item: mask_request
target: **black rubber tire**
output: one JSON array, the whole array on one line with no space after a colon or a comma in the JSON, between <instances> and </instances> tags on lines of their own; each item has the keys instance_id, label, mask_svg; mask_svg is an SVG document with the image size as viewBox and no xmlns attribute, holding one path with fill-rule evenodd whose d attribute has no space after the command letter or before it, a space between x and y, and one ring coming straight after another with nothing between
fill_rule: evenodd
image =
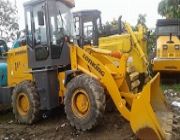
<instances>
[{"instance_id":1,"label":"black rubber tire","mask_svg":"<svg viewBox=\"0 0 180 140\"><path fill-rule=\"evenodd\" d=\"M97 126L99 122L102 118L105 110L106 102L106 97L104 92L104 88L101 85L97 80L93 78L88 76L88 75L83 74L74 78L68 83L67 87L67 91L65 95L65 99L64 102L65 106L65 110L67 117L67 118L70 122L71 126L75 127L76 129L84 131L89 130ZM71 104L71 102L74 92L78 89L83 89L87 94L88 95L90 104L91 104L90 109L88 113L85 117L80 118L76 116L73 112Z\"/></svg>"},{"instance_id":2,"label":"black rubber tire","mask_svg":"<svg viewBox=\"0 0 180 140\"><path fill-rule=\"evenodd\" d=\"M21 83L16 86L13 91L12 98L12 102L13 112L15 116L15 118L19 123L26 124L32 124L36 122L40 119L40 99L36 89L36 87L34 83L30 81L25 81ZM18 112L17 105L16 107L17 102L16 100L18 96L21 92L25 93L27 96L30 103L30 108L27 114L28 115L22 115Z\"/></svg>"}]
</instances>

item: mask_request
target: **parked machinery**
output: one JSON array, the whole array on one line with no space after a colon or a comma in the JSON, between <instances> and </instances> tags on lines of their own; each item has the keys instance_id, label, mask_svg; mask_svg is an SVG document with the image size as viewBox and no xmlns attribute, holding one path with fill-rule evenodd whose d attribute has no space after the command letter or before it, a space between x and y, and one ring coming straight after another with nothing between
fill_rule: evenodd
<instances>
[{"instance_id":1,"label":"parked machinery","mask_svg":"<svg viewBox=\"0 0 180 140\"><path fill-rule=\"evenodd\" d=\"M173 72L180 72L180 20L178 19L160 19L157 21L156 30L156 34L157 38L156 43L156 53L155 57L152 62L153 66L153 71L156 72L162 72L166 73Z\"/></svg>"},{"instance_id":2,"label":"parked machinery","mask_svg":"<svg viewBox=\"0 0 180 140\"><path fill-rule=\"evenodd\" d=\"M72 42L73 30L74 25L72 15L70 11L74 4L69 1L63 0L34 0L24 4L25 10L26 38L26 46L23 42L20 47L12 49L7 52L7 78L8 76L7 86L0 86L0 104L12 104L13 112L18 122L26 124L32 124L39 120L42 111L53 109L63 103L65 106L65 111L70 124L77 129L85 131L95 127L103 116L106 104L106 95L110 96L121 115L130 122L131 127L134 133L140 138L145 139L148 135L155 139L164 139L170 137L171 133L172 114L167 108L166 102L159 88L159 75L157 74L151 81L144 85L142 90L137 93L132 92L128 85L126 74L127 65L131 65L128 54L122 54L117 51L115 56L113 51L104 50L87 46L80 47Z\"/></svg>"},{"instance_id":3,"label":"parked machinery","mask_svg":"<svg viewBox=\"0 0 180 140\"><path fill-rule=\"evenodd\" d=\"M80 46L88 45L92 45L99 48L116 52L119 51L122 53L126 53L130 55L131 57L130 61L133 61L133 66L135 67L128 67L127 69L127 73L136 72L136 74L139 73L138 77L141 83L139 87L141 89L145 82L146 83L149 79L149 63L147 60L147 45L146 30L143 26L139 25L137 31L133 31L131 27L128 23L122 23L121 18L121 16L118 20L118 28L115 32L115 30L110 30L107 32L103 29L101 21L101 12L98 10L83 10L85 11L81 11L75 12L73 13L75 24L76 33L78 41ZM138 86L137 82L136 85ZM136 90L137 92L137 87Z\"/></svg>"}]
</instances>

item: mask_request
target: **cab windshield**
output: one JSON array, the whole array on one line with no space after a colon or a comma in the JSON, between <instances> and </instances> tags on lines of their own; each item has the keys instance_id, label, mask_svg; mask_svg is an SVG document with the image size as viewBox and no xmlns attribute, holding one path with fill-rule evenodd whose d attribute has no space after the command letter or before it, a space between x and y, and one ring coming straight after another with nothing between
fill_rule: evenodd
<instances>
[{"instance_id":1,"label":"cab windshield","mask_svg":"<svg viewBox=\"0 0 180 140\"><path fill-rule=\"evenodd\" d=\"M53 1L51 5L50 3L49 10L49 16L50 26L51 40L52 44L57 44L57 41L63 38L63 36L74 37L75 35L75 31L74 27L73 18L72 14L70 10L72 9L70 8L63 3L59 1L57 1L54 3Z\"/></svg>"},{"instance_id":2,"label":"cab windshield","mask_svg":"<svg viewBox=\"0 0 180 140\"><path fill-rule=\"evenodd\" d=\"M156 30L157 35L162 36L160 35L169 36L170 34L170 33L175 36L178 36L179 38L180 34L180 25L170 25L166 26L158 26Z\"/></svg>"}]
</instances>

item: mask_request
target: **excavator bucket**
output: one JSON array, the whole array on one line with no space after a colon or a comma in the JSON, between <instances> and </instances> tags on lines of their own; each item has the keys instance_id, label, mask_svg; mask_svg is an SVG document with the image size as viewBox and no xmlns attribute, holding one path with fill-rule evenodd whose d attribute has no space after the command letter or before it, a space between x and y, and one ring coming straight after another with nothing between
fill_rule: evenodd
<instances>
[{"instance_id":1,"label":"excavator bucket","mask_svg":"<svg viewBox=\"0 0 180 140\"><path fill-rule=\"evenodd\" d=\"M160 76L158 73L150 82L145 85L142 91L138 94L137 98L133 100L131 111L130 122L132 128L135 134L141 139L152 140L171 139L171 135L173 119L173 114L171 113L162 93L160 87Z\"/></svg>"}]
</instances>

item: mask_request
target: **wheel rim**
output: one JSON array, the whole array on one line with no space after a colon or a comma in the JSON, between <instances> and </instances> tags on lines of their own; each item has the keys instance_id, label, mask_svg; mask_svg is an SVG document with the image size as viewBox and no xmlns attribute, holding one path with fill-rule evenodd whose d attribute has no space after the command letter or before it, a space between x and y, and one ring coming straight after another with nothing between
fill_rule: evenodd
<instances>
[{"instance_id":1,"label":"wheel rim","mask_svg":"<svg viewBox=\"0 0 180 140\"><path fill-rule=\"evenodd\" d=\"M20 114L21 115L27 115L28 111L29 111L30 105L28 97L25 93L20 93L17 98L17 103L16 101L18 111Z\"/></svg>"},{"instance_id":2,"label":"wheel rim","mask_svg":"<svg viewBox=\"0 0 180 140\"><path fill-rule=\"evenodd\" d=\"M88 94L87 95L86 91L82 90L76 90L73 95L71 103L72 107L72 111L74 112L75 116L78 116L76 117L81 118L87 116L88 113L90 109L90 102Z\"/></svg>"}]
</instances>

